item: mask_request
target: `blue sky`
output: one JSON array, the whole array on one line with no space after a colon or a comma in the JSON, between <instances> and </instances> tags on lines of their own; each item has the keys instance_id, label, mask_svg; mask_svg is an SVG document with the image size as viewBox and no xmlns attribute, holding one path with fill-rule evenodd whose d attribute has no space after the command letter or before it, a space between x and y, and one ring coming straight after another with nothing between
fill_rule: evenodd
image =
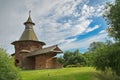
<instances>
[{"instance_id":1,"label":"blue sky","mask_svg":"<svg viewBox=\"0 0 120 80\"><path fill-rule=\"evenodd\" d=\"M85 52L88 48L90 43L94 42L95 41L106 41L104 40L108 39L107 32L106 33L107 24L102 15L104 12L104 8L105 4L107 1L111 2L114 0L0 0L0 11L1 9L0 22L1 25L0 30L0 46L6 49L8 53L14 53L14 45L13 47L10 43L19 39L21 35L24 30L24 26L23 24L27 19L29 10L31 10L32 11L31 16L36 25L35 25L34 29L38 38L40 41L44 41L47 44L46 47L49 46L57 44L63 51L69 50L73 50L78 49L82 52Z\"/></svg>"}]
</instances>

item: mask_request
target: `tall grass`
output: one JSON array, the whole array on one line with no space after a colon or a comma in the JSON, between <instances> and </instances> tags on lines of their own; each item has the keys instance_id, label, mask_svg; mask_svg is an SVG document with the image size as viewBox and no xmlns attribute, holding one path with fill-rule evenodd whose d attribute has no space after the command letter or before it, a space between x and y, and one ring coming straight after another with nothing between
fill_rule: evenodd
<instances>
[{"instance_id":1,"label":"tall grass","mask_svg":"<svg viewBox=\"0 0 120 80\"><path fill-rule=\"evenodd\" d=\"M120 77L115 74L117 73L113 72L110 68L108 69L107 69L103 72L104 71L99 72L101 73L96 76L101 80L120 80Z\"/></svg>"}]
</instances>

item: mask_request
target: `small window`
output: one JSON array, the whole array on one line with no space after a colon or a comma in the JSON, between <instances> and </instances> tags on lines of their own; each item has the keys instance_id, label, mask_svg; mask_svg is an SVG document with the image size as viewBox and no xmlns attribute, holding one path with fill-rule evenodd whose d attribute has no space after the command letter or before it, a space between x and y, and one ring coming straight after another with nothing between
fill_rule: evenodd
<instances>
[{"instance_id":1,"label":"small window","mask_svg":"<svg viewBox=\"0 0 120 80\"><path fill-rule=\"evenodd\" d=\"M15 61L15 65L16 67L19 63L19 60L17 58Z\"/></svg>"},{"instance_id":2,"label":"small window","mask_svg":"<svg viewBox=\"0 0 120 80\"><path fill-rule=\"evenodd\" d=\"M19 63L19 60L16 59L15 62L18 63Z\"/></svg>"}]
</instances>

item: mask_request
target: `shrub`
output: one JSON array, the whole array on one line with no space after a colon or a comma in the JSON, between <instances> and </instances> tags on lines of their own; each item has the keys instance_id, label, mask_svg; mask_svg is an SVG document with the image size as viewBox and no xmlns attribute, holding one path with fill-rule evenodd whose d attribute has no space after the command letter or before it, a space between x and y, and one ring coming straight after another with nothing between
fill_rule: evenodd
<instances>
[{"instance_id":1,"label":"shrub","mask_svg":"<svg viewBox=\"0 0 120 80\"><path fill-rule=\"evenodd\" d=\"M6 51L0 48L0 80L20 80L20 76L19 75L18 70L14 65L14 63L12 57L7 54Z\"/></svg>"},{"instance_id":2,"label":"shrub","mask_svg":"<svg viewBox=\"0 0 120 80\"><path fill-rule=\"evenodd\" d=\"M75 67L81 67L85 66L79 63L76 64L72 65L74 64L70 65L65 66L68 68Z\"/></svg>"},{"instance_id":3,"label":"shrub","mask_svg":"<svg viewBox=\"0 0 120 80\"><path fill-rule=\"evenodd\" d=\"M68 65L65 67L69 68L74 67L78 67L75 65Z\"/></svg>"}]
</instances>

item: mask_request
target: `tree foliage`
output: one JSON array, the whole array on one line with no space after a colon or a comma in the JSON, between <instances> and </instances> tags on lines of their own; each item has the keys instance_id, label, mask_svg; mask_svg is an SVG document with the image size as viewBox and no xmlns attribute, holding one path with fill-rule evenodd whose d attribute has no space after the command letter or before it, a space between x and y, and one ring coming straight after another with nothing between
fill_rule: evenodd
<instances>
[{"instance_id":1,"label":"tree foliage","mask_svg":"<svg viewBox=\"0 0 120 80\"><path fill-rule=\"evenodd\" d=\"M99 54L96 58L97 60L95 61L97 62L96 65L98 68L104 70L107 66L107 68L110 67L114 73L115 72L119 77L120 75L120 69L119 71L120 65L120 0L115 0L115 3L110 4L110 3L107 4L106 9L106 13L104 15L105 18L108 23L108 31L109 35L115 39L115 43L111 45L106 45L108 46L101 50L98 50ZM97 59L98 57L100 59ZM101 63L101 67L100 65ZM105 65L102 65L103 64Z\"/></svg>"},{"instance_id":2,"label":"tree foliage","mask_svg":"<svg viewBox=\"0 0 120 80\"><path fill-rule=\"evenodd\" d=\"M119 48L120 44L114 43L116 44L108 45L107 45L97 50L96 49L96 54L98 55L95 56L94 65L95 67L100 70L105 71L110 68L113 72L114 73L118 75L119 77L120 75L120 68L119 70L120 66L120 46Z\"/></svg>"},{"instance_id":3,"label":"tree foliage","mask_svg":"<svg viewBox=\"0 0 120 80\"><path fill-rule=\"evenodd\" d=\"M104 46L104 43L102 42L94 42L90 44L89 48L88 48L90 52L94 52L95 50L100 48Z\"/></svg>"},{"instance_id":4,"label":"tree foliage","mask_svg":"<svg viewBox=\"0 0 120 80\"><path fill-rule=\"evenodd\" d=\"M94 64L94 59L97 54L96 51L97 49L101 49L100 48L105 46L105 43L101 42L94 42L92 43L91 43L88 49L88 51L83 54L86 58L87 60L86 59L87 62L87 66L93 66Z\"/></svg>"},{"instance_id":5,"label":"tree foliage","mask_svg":"<svg viewBox=\"0 0 120 80\"><path fill-rule=\"evenodd\" d=\"M112 4L108 3L106 7L106 13L104 15L105 18L108 23L108 31L109 35L113 37L116 41L120 41L120 0L116 0L114 4Z\"/></svg>"},{"instance_id":6,"label":"tree foliage","mask_svg":"<svg viewBox=\"0 0 120 80\"><path fill-rule=\"evenodd\" d=\"M68 51L64 52L64 53L63 57L59 57L58 60L59 62L63 64L64 67L65 65L65 67L69 65L81 66L85 66L86 64L86 59L83 54L80 53L79 50L76 50L73 52Z\"/></svg>"},{"instance_id":7,"label":"tree foliage","mask_svg":"<svg viewBox=\"0 0 120 80\"><path fill-rule=\"evenodd\" d=\"M20 79L19 75L18 70L14 65L12 58L6 53L6 51L1 48L0 49L0 80L20 80Z\"/></svg>"},{"instance_id":8,"label":"tree foliage","mask_svg":"<svg viewBox=\"0 0 120 80\"><path fill-rule=\"evenodd\" d=\"M85 52L83 55L85 56L86 60L86 66L93 66L94 56L95 54L89 51Z\"/></svg>"}]
</instances>

